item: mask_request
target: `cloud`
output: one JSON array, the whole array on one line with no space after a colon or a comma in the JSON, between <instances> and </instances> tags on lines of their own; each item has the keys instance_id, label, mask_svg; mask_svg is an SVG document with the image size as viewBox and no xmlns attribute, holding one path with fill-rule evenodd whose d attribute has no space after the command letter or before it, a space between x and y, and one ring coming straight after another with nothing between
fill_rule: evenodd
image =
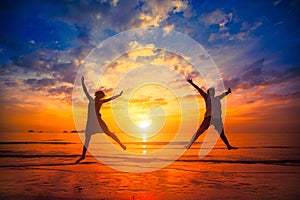
<instances>
[{"instance_id":1,"label":"cloud","mask_svg":"<svg viewBox=\"0 0 300 200\"><path fill-rule=\"evenodd\" d=\"M212 42L220 39L224 40L235 41L244 41L252 37L251 34L254 31L259 27L263 25L263 22L261 21L255 21L251 26L251 24L247 22L243 22L240 28L240 32L234 33L232 33L229 31L224 32L225 29L219 30L223 32L215 33L211 33L208 39L209 42Z\"/></svg>"},{"instance_id":2,"label":"cloud","mask_svg":"<svg viewBox=\"0 0 300 200\"><path fill-rule=\"evenodd\" d=\"M68 49L64 51L52 50L42 48L30 53L15 57L11 59L11 63L7 64L1 66L0 71L0 75L4 78L10 76L14 76L16 79L23 80L23 84L28 85L31 90L33 85L35 88L39 88L38 85L40 83L42 88L46 84L53 86L56 84L67 83L73 84L77 70L82 62L82 59L86 56L88 52L85 47L77 47L79 48ZM48 81L52 80L52 82Z\"/></svg>"},{"instance_id":3,"label":"cloud","mask_svg":"<svg viewBox=\"0 0 300 200\"><path fill-rule=\"evenodd\" d=\"M37 96L48 96L57 100L69 103L71 103L71 94L72 86L74 82L76 73L83 59L86 55L88 51L87 51L86 47L77 47L79 48L67 49L63 51L41 48L27 54L12 58L10 63L2 65L0 68L0 74L2 81L1 81L6 87L0 91L4 93L12 89L18 88L17 94L22 96L23 101L34 94Z\"/></svg>"},{"instance_id":4,"label":"cloud","mask_svg":"<svg viewBox=\"0 0 300 200\"><path fill-rule=\"evenodd\" d=\"M174 1L170 0L153 0L151 1L145 1L145 4L142 10L147 13L151 13L152 16L159 16L160 20L160 22L165 20L168 18L169 14L169 13L173 13L184 12L188 7L188 2L186 1L182 1L178 0Z\"/></svg>"},{"instance_id":5,"label":"cloud","mask_svg":"<svg viewBox=\"0 0 300 200\"><path fill-rule=\"evenodd\" d=\"M208 40L210 42L214 41L218 38L218 34L214 33L211 33Z\"/></svg>"},{"instance_id":6,"label":"cloud","mask_svg":"<svg viewBox=\"0 0 300 200\"><path fill-rule=\"evenodd\" d=\"M120 1L111 1L104 0L96 2L81 1L77 3L71 2L65 6L65 13L59 18L63 21L71 25L76 24L76 29L83 31L84 35L89 37L91 42L100 41L109 36L104 34L110 30L114 31L115 33L130 29L141 27L160 26L163 22L167 20L170 15L180 12L184 12L188 7L188 1L159 0L145 1L134 0ZM89 30L89 33L84 33Z\"/></svg>"},{"instance_id":7,"label":"cloud","mask_svg":"<svg viewBox=\"0 0 300 200\"><path fill-rule=\"evenodd\" d=\"M101 0L101 3L108 3L113 6L117 6L117 5L119 1L120 0Z\"/></svg>"},{"instance_id":8,"label":"cloud","mask_svg":"<svg viewBox=\"0 0 300 200\"><path fill-rule=\"evenodd\" d=\"M2 65L0 69L0 75L3 76L13 75L21 78L21 80L30 76L30 79L50 77L60 82L73 83L79 64L98 42L117 32L137 27L158 26L173 13L183 12L188 6L188 1L145 1L131 0L127 1L107 0L99 1L57 2L54 4L50 3L47 4L50 10L55 11L55 16L50 20L42 16L41 20L47 21L47 24L61 21L66 22L69 26L77 31L77 41L73 41L74 43L79 42L79 46L75 46L61 51L48 49L39 45L35 39L26 40L26 44L35 46L31 51L11 57L11 63ZM25 6L28 10L27 4L19 4L20 7ZM23 84L29 84L29 81L24 81ZM112 33L110 30L117 31ZM13 10L12 4L9 4Z\"/></svg>"},{"instance_id":9,"label":"cloud","mask_svg":"<svg viewBox=\"0 0 300 200\"><path fill-rule=\"evenodd\" d=\"M258 86L270 86L270 87L274 85L278 86L278 84L285 83L292 83L295 79L299 81L300 73L300 69L299 67L295 67L287 69L283 71L278 71L267 69L266 70L267 67L265 63L265 58L262 58L257 60L253 63L242 68L238 76L224 81L224 85L228 87L247 89L254 88Z\"/></svg>"},{"instance_id":10,"label":"cloud","mask_svg":"<svg viewBox=\"0 0 300 200\"><path fill-rule=\"evenodd\" d=\"M261 21L256 21L252 26L247 22L243 22L241 27L240 30L243 31L251 31L255 30L264 23Z\"/></svg>"},{"instance_id":11,"label":"cloud","mask_svg":"<svg viewBox=\"0 0 300 200\"><path fill-rule=\"evenodd\" d=\"M188 19L192 17L196 16L196 13L193 9L192 5L190 4L188 4L186 9L184 11L183 16Z\"/></svg>"},{"instance_id":12,"label":"cloud","mask_svg":"<svg viewBox=\"0 0 300 200\"><path fill-rule=\"evenodd\" d=\"M47 91L49 96L56 97L54 96L58 96L58 97L60 101L68 103L70 106L72 102L72 95L73 87L65 86L59 86L61 87L52 88Z\"/></svg>"},{"instance_id":13,"label":"cloud","mask_svg":"<svg viewBox=\"0 0 300 200\"><path fill-rule=\"evenodd\" d=\"M73 87L63 86L59 86L61 87L53 88L49 89L48 92L49 93L52 95L68 94L70 97L73 89Z\"/></svg>"},{"instance_id":14,"label":"cloud","mask_svg":"<svg viewBox=\"0 0 300 200\"><path fill-rule=\"evenodd\" d=\"M23 85L25 84L27 87L27 91L30 90L30 93L34 92L39 96L46 96L52 99L54 99L71 104L72 95L73 87L71 86L64 85L60 82L55 79L51 78L46 78L38 79L32 78L34 79L27 79L23 81Z\"/></svg>"},{"instance_id":15,"label":"cloud","mask_svg":"<svg viewBox=\"0 0 300 200\"><path fill-rule=\"evenodd\" d=\"M273 2L274 6L276 6L281 3L281 0L277 0Z\"/></svg>"},{"instance_id":16,"label":"cloud","mask_svg":"<svg viewBox=\"0 0 300 200\"><path fill-rule=\"evenodd\" d=\"M129 102L132 103L139 104L137 105L145 108L153 107L151 106L155 105L167 105L168 103L167 99L165 98L155 98L155 96L140 96L137 98L133 98L129 99Z\"/></svg>"},{"instance_id":17,"label":"cloud","mask_svg":"<svg viewBox=\"0 0 300 200\"><path fill-rule=\"evenodd\" d=\"M28 87L29 85L29 89L38 91L42 91L46 88L51 86L55 86L57 84L57 80L48 78L41 79L29 78L31 79L27 79L22 82L27 85Z\"/></svg>"},{"instance_id":18,"label":"cloud","mask_svg":"<svg viewBox=\"0 0 300 200\"><path fill-rule=\"evenodd\" d=\"M238 15L237 17L237 12L226 12L220 9L217 9L211 12L201 14L198 20L200 22L209 30L208 42L223 41L244 41L251 37L253 37L251 33L263 25L263 19L259 19L253 22L248 22L246 21L242 22ZM216 31L216 25L218 28Z\"/></svg>"},{"instance_id":19,"label":"cloud","mask_svg":"<svg viewBox=\"0 0 300 200\"><path fill-rule=\"evenodd\" d=\"M219 9L217 9L210 13L204 13L199 17L199 21L203 23L207 26L216 25L218 25L221 30L224 30L224 28L228 23L232 22L233 18L233 13L231 13L231 12L227 14L221 10Z\"/></svg>"},{"instance_id":20,"label":"cloud","mask_svg":"<svg viewBox=\"0 0 300 200\"><path fill-rule=\"evenodd\" d=\"M4 84L9 87L15 87L13 88L20 87L22 84L22 82L17 79L16 79L12 77L7 77L9 78L5 78L3 81Z\"/></svg>"}]
</instances>

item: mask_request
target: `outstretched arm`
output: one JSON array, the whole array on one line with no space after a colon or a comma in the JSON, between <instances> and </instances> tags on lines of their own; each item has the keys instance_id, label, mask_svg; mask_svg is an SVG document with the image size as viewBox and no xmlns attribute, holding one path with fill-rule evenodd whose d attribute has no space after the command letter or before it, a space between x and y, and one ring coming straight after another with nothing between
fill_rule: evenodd
<instances>
[{"instance_id":1,"label":"outstretched arm","mask_svg":"<svg viewBox=\"0 0 300 200\"><path fill-rule=\"evenodd\" d=\"M123 91L122 91L117 95L113 96L107 99L101 100L104 104L105 103L109 101L113 100L119 97L123 94Z\"/></svg>"},{"instance_id":2,"label":"outstretched arm","mask_svg":"<svg viewBox=\"0 0 300 200\"><path fill-rule=\"evenodd\" d=\"M89 101L93 100L93 99L89 93L88 92L84 82L84 78L83 75L81 81L83 89L83 90L86 96L89 100Z\"/></svg>"},{"instance_id":3,"label":"outstretched arm","mask_svg":"<svg viewBox=\"0 0 300 200\"><path fill-rule=\"evenodd\" d=\"M227 91L220 95L219 96L220 99L224 98L226 96L231 93L231 89L229 87Z\"/></svg>"},{"instance_id":4,"label":"outstretched arm","mask_svg":"<svg viewBox=\"0 0 300 200\"><path fill-rule=\"evenodd\" d=\"M200 88L195 84L193 83L192 79L187 79L187 83L188 81L193 87L197 89L197 90L200 94L202 97L206 99L208 95L207 93L206 93Z\"/></svg>"}]
</instances>

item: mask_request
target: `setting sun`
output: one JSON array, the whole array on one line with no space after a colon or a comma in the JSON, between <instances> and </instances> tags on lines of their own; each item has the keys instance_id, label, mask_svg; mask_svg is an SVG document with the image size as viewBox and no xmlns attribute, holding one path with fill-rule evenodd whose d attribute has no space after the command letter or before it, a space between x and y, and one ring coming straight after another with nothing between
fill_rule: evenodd
<instances>
[{"instance_id":1,"label":"setting sun","mask_svg":"<svg viewBox=\"0 0 300 200\"><path fill-rule=\"evenodd\" d=\"M144 143L145 142L147 141L147 137L145 136L142 138Z\"/></svg>"},{"instance_id":2,"label":"setting sun","mask_svg":"<svg viewBox=\"0 0 300 200\"><path fill-rule=\"evenodd\" d=\"M144 129L150 126L151 124L151 122L149 121L143 120L145 121L142 121L138 122L138 125L139 127Z\"/></svg>"}]
</instances>

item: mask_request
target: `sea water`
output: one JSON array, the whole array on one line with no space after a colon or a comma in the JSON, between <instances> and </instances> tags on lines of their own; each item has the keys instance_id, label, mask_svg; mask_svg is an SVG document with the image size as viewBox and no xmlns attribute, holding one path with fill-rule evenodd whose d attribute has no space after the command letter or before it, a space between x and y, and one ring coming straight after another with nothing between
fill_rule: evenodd
<instances>
[{"instance_id":1,"label":"sea water","mask_svg":"<svg viewBox=\"0 0 300 200\"><path fill-rule=\"evenodd\" d=\"M88 152L85 160L79 164L73 164L80 156L82 149L82 143L77 133L0 133L0 199L168 199L254 199L296 199L300 197L299 185L300 181L300 145L299 141L300 135L295 133L269 134L250 133L228 134L227 136L231 144L240 148L236 150L227 150L221 139L206 157L198 158L198 152L203 140L204 136L200 137L194 145L175 161L164 168L145 173L130 173L117 170L101 163L101 158L96 158ZM169 143L163 140L162 142L124 142L129 152L149 152L159 150ZM115 154L114 160L116 164L127 160ZM187 145L183 142L174 144L172 148L177 149ZM101 145L107 145L101 141L96 141L101 151Z\"/></svg>"}]
</instances>

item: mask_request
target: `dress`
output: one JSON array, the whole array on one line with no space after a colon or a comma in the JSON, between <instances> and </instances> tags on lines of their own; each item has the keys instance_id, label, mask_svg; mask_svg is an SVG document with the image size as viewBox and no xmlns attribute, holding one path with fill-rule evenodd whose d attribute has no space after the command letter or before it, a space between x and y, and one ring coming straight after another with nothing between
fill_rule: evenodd
<instances>
[{"instance_id":1,"label":"dress","mask_svg":"<svg viewBox=\"0 0 300 200\"><path fill-rule=\"evenodd\" d=\"M99 124L99 122L97 118L97 115L95 109L95 100L93 99L91 100L89 100L88 109L88 116L86 126L86 134L88 135L92 135L96 133L103 133L103 131ZM100 116L100 113L99 114Z\"/></svg>"}]
</instances>

